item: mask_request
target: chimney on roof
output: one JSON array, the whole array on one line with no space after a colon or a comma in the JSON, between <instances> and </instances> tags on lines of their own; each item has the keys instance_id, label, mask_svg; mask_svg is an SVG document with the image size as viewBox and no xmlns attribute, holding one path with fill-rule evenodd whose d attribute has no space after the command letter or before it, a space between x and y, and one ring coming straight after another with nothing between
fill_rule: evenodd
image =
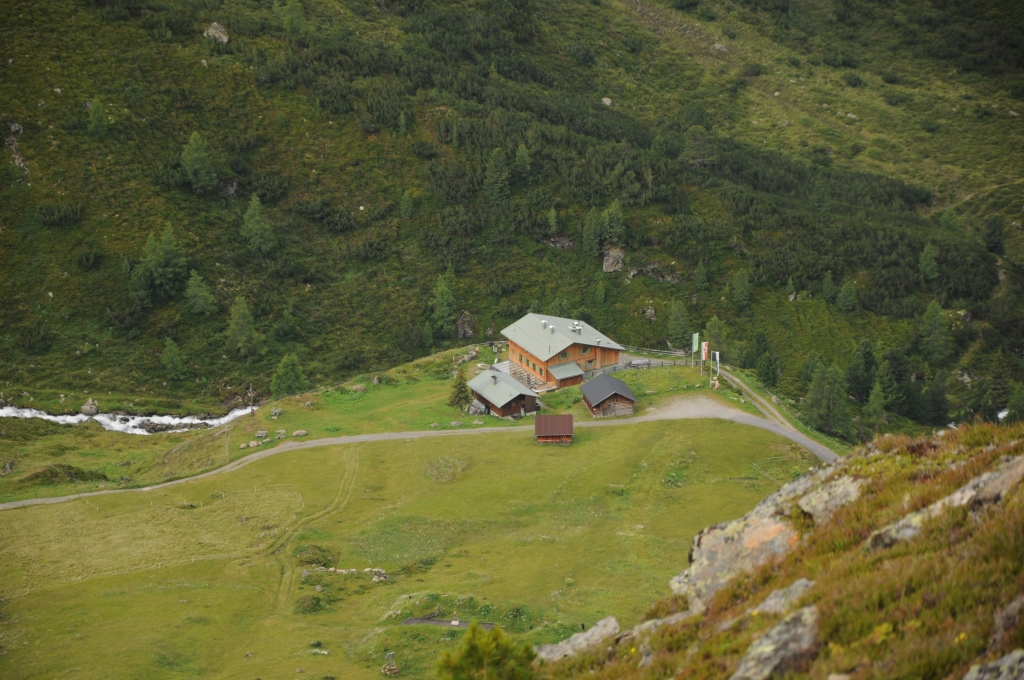
<instances>
[{"instance_id":1,"label":"chimney on roof","mask_svg":"<svg viewBox=\"0 0 1024 680\"><path fill-rule=\"evenodd\" d=\"M492 384L495 385L496 385L497 381L497 376L492 374Z\"/></svg>"},{"instance_id":2,"label":"chimney on roof","mask_svg":"<svg viewBox=\"0 0 1024 680\"><path fill-rule=\"evenodd\" d=\"M547 321L542 319L541 324L542 322L542 327L546 328L548 324L548 322Z\"/></svg>"}]
</instances>

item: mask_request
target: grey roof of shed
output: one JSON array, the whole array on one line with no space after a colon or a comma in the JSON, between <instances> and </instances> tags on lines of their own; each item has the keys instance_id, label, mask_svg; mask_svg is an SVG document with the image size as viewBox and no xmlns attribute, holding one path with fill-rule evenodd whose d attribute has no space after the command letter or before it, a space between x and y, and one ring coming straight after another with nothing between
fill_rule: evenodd
<instances>
[{"instance_id":1,"label":"grey roof of shed","mask_svg":"<svg viewBox=\"0 0 1024 680\"><path fill-rule=\"evenodd\" d=\"M585 322L565 318L529 313L501 331L502 335L514 342L539 359L545 361L575 344L620 350L624 348Z\"/></svg>"},{"instance_id":2,"label":"grey roof of shed","mask_svg":"<svg viewBox=\"0 0 1024 680\"><path fill-rule=\"evenodd\" d=\"M635 402L636 398L626 384L620 380L611 377L604 373L600 373L592 379L581 386L581 390L589 403L595 406L599 404L614 394L618 394L625 397L631 401Z\"/></svg>"},{"instance_id":3,"label":"grey roof of shed","mask_svg":"<svg viewBox=\"0 0 1024 680\"><path fill-rule=\"evenodd\" d=\"M538 394L508 374L490 369L481 373L468 382L468 387L491 404L499 408L504 406L518 396L533 396L537 398Z\"/></svg>"},{"instance_id":4,"label":"grey roof of shed","mask_svg":"<svg viewBox=\"0 0 1024 680\"><path fill-rule=\"evenodd\" d=\"M583 370L574 362L569 362L548 367L549 373L558 380L563 380L583 375Z\"/></svg>"}]
</instances>

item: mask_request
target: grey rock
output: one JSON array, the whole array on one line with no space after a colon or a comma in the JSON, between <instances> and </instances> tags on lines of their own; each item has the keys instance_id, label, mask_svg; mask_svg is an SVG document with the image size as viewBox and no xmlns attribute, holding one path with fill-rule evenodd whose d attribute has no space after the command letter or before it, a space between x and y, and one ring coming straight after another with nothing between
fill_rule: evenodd
<instances>
[{"instance_id":1,"label":"grey rock","mask_svg":"<svg viewBox=\"0 0 1024 680\"><path fill-rule=\"evenodd\" d=\"M23 133L23 127L21 124L14 122L8 124L8 127L11 134L15 135L19 135Z\"/></svg>"},{"instance_id":2,"label":"grey rock","mask_svg":"<svg viewBox=\"0 0 1024 680\"><path fill-rule=\"evenodd\" d=\"M308 434L306 430L301 429L293 432L292 435L294 437L300 437L305 436Z\"/></svg>"},{"instance_id":3,"label":"grey rock","mask_svg":"<svg viewBox=\"0 0 1024 680\"><path fill-rule=\"evenodd\" d=\"M1024 650L1017 649L994 662L972 666L963 680L1024 680Z\"/></svg>"},{"instance_id":4,"label":"grey rock","mask_svg":"<svg viewBox=\"0 0 1024 680\"><path fill-rule=\"evenodd\" d=\"M225 28L217 22L213 22L204 31L204 36L213 40L219 43L225 44L229 42L229 36Z\"/></svg>"},{"instance_id":5,"label":"grey rock","mask_svg":"<svg viewBox=\"0 0 1024 680\"><path fill-rule=\"evenodd\" d=\"M268 432L264 430L256 431L256 435L255 435L257 439L263 439L267 437L268 433Z\"/></svg>"},{"instance_id":6,"label":"grey rock","mask_svg":"<svg viewBox=\"0 0 1024 680\"><path fill-rule=\"evenodd\" d=\"M786 588L772 591L762 604L751 610L752 613L761 614L785 614L815 583L802 577Z\"/></svg>"},{"instance_id":7,"label":"grey rock","mask_svg":"<svg viewBox=\"0 0 1024 680\"><path fill-rule=\"evenodd\" d=\"M541 239L540 242L551 247L564 250L571 250L574 246L574 242L566 236L556 236L550 239Z\"/></svg>"},{"instance_id":8,"label":"grey rock","mask_svg":"<svg viewBox=\"0 0 1024 680\"><path fill-rule=\"evenodd\" d=\"M802 662L812 659L817 650L818 624L819 613L814 605L799 610L789 615L760 638L752 643L730 680L766 680L773 677L778 677L795 668Z\"/></svg>"},{"instance_id":9,"label":"grey rock","mask_svg":"<svg viewBox=\"0 0 1024 680\"><path fill-rule=\"evenodd\" d=\"M2 398L0 398L0 408L6 407L7 405L7 401Z\"/></svg>"},{"instance_id":10,"label":"grey rock","mask_svg":"<svg viewBox=\"0 0 1024 680\"><path fill-rule=\"evenodd\" d=\"M466 310L462 310L459 314L456 320L456 337L459 339L465 339L474 337L473 320L472 315Z\"/></svg>"},{"instance_id":11,"label":"grey rock","mask_svg":"<svg viewBox=\"0 0 1024 680\"><path fill-rule=\"evenodd\" d=\"M81 413L91 417L97 415L99 412L99 404L91 398L86 401L81 408Z\"/></svg>"},{"instance_id":12,"label":"grey rock","mask_svg":"<svg viewBox=\"0 0 1024 680\"><path fill-rule=\"evenodd\" d=\"M656 319L656 311L654 307L650 305L642 307L642 312L643 312L647 320L652 321Z\"/></svg>"},{"instance_id":13,"label":"grey rock","mask_svg":"<svg viewBox=\"0 0 1024 680\"><path fill-rule=\"evenodd\" d=\"M620 643L634 640L645 639L662 626L667 625L671 625L699 615L699 613L691 609L686 611L676 613L666 617L644 621L618 637L616 641Z\"/></svg>"},{"instance_id":14,"label":"grey rock","mask_svg":"<svg viewBox=\"0 0 1024 680\"><path fill-rule=\"evenodd\" d=\"M364 392L366 389L365 385L359 384L355 384L351 389L355 392Z\"/></svg>"},{"instance_id":15,"label":"grey rock","mask_svg":"<svg viewBox=\"0 0 1024 680\"><path fill-rule=\"evenodd\" d=\"M316 585L314 589L314 591L319 593L324 591L323 587L320 585Z\"/></svg>"},{"instance_id":16,"label":"grey rock","mask_svg":"<svg viewBox=\"0 0 1024 680\"><path fill-rule=\"evenodd\" d=\"M838 510L859 498L864 481L854 479L848 476L844 476L834 481L815 489L799 500L798 506L813 517L816 525L821 525L828 522L834 514Z\"/></svg>"},{"instance_id":17,"label":"grey rock","mask_svg":"<svg viewBox=\"0 0 1024 680\"><path fill-rule=\"evenodd\" d=\"M1024 593L1015 598L1011 603L997 611L994 617L995 628L989 649L996 649L1002 644L1006 636L1014 631L1024 618Z\"/></svg>"},{"instance_id":18,"label":"grey rock","mask_svg":"<svg viewBox=\"0 0 1024 680\"><path fill-rule=\"evenodd\" d=\"M624 258L624 252L622 248L617 246L613 246L604 251L603 271L607 273L622 271Z\"/></svg>"},{"instance_id":19,"label":"grey rock","mask_svg":"<svg viewBox=\"0 0 1024 680\"><path fill-rule=\"evenodd\" d=\"M1000 502L1011 488L1024 479L1024 456L1019 456L1005 461L998 467L975 478L953 493L921 510L911 513L900 520L871 534L866 543L868 549L882 549L890 547L901 541L910 540L918 536L926 522L942 514L948 508L967 507L974 513L989 505Z\"/></svg>"},{"instance_id":20,"label":"grey rock","mask_svg":"<svg viewBox=\"0 0 1024 680\"><path fill-rule=\"evenodd\" d=\"M232 179L223 180L219 186L220 193L224 196L229 198L235 196L239 183L237 178L230 178Z\"/></svg>"},{"instance_id":21,"label":"grey rock","mask_svg":"<svg viewBox=\"0 0 1024 680\"><path fill-rule=\"evenodd\" d=\"M451 421L450 424L451 426L456 427L463 425L463 421Z\"/></svg>"},{"instance_id":22,"label":"grey rock","mask_svg":"<svg viewBox=\"0 0 1024 680\"><path fill-rule=\"evenodd\" d=\"M13 472L14 466L14 461L7 461L3 466L1 474L4 476Z\"/></svg>"},{"instance_id":23,"label":"grey rock","mask_svg":"<svg viewBox=\"0 0 1024 680\"><path fill-rule=\"evenodd\" d=\"M789 483L759 503L752 511L742 518L706 527L695 536L689 555L691 564L688 569L669 581L673 593L687 595L692 609L702 611L707 600L736 575L752 571L766 562L789 552L798 543L799 535L784 518L787 504L805 495L833 470L829 466Z\"/></svg>"},{"instance_id":24,"label":"grey rock","mask_svg":"<svg viewBox=\"0 0 1024 680\"><path fill-rule=\"evenodd\" d=\"M257 441L254 440L249 442L248 446L251 448L255 448L259 446L261 444Z\"/></svg>"},{"instance_id":25,"label":"grey rock","mask_svg":"<svg viewBox=\"0 0 1024 680\"><path fill-rule=\"evenodd\" d=\"M279 416L283 414L283 409L279 407L277 407L271 410L271 417L276 420Z\"/></svg>"},{"instance_id":26,"label":"grey rock","mask_svg":"<svg viewBox=\"0 0 1024 680\"><path fill-rule=\"evenodd\" d=\"M607 97L602 97L601 101L604 105L609 107L612 106L613 102L611 98Z\"/></svg>"},{"instance_id":27,"label":"grey rock","mask_svg":"<svg viewBox=\"0 0 1024 680\"><path fill-rule=\"evenodd\" d=\"M380 384L380 380L378 376L374 376L372 382L374 385L378 385Z\"/></svg>"},{"instance_id":28,"label":"grey rock","mask_svg":"<svg viewBox=\"0 0 1024 680\"><path fill-rule=\"evenodd\" d=\"M779 399L776 395L772 395L771 398L772 402L777 405L781 403Z\"/></svg>"},{"instance_id":29,"label":"grey rock","mask_svg":"<svg viewBox=\"0 0 1024 680\"><path fill-rule=\"evenodd\" d=\"M619 633L619 625L615 617L608 617L599 621L589 630L577 634L559 643L539 646L534 649L538 657L547 661L554 661L575 656L600 644Z\"/></svg>"}]
</instances>

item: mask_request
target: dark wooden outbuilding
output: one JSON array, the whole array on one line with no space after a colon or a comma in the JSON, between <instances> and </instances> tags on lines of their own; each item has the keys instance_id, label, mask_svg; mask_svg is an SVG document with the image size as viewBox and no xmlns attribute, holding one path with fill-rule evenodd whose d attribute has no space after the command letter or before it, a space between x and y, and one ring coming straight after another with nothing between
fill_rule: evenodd
<instances>
[{"instance_id":1,"label":"dark wooden outbuilding","mask_svg":"<svg viewBox=\"0 0 1024 680\"><path fill-rule=\"evenodd\" d=\"M536 415L535 420L535 438L537 443L571 444L574 430L573 415Z\"/></svg>"},{"instance_id":2,"label":"dark wooden outbuilding","mask_svg":"<svg viewBox=\"0 0 1024 680\"><path fill-rule=\"evenodd\" d=\"M635 397L627 385L620 380L601 373L596 376L581 387L585 403L594 417L602 417L630 415L634 413Z\"/></svg>"}]
</instances>

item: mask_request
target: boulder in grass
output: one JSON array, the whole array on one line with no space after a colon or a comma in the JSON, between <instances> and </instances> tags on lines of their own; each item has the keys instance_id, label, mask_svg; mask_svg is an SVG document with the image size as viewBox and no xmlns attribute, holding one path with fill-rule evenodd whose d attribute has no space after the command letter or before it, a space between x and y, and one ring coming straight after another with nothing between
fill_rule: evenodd
<instances>
[{"instance_id":1,"label":"boulder in grass","mask_svg":"<svg viewBox=\"0 0 1024 680\"><path fill-rule=\"evenodd\" d=\"M204 36L217 42L223 44L229 43L229 36L225 28L217 22L213 22L204 31Z\"/></svg>"},{"instance_id":2,"label":"boulder in grass","mask_svg":"<svg viewBox=\"0 0 1024 680\"><path fill-rule=\"evenodd\" d=\"M258 441L253 440L249 442L249 447L251 448L255 448L259 446L260 445Z\"/></svg>"},{"instance_id":3,"label":"boulder in grass","mask_svg":"<svg viewBox=\"0 0 1024 680\"><path fill-rule=\"evenodd\" d=\"M300 437L305 436L309 433L305 430L300 429L293 432L292 435L294 437Z\"/></svg>"},{"instance_id":4,"label":"boulder in grass","mask_svg":"<svg viewBox=\"0 0 1024 680\"><path fill-rule=\"evenodd\" d=\"M818 624L819 614L815 605L798 610L785 618L761 637L752 643L730 680L767 680L773 677L779 677L790 671L800 670L802 666L814 658L818 647Z\"/></svg>"},{"instance_id":5,"label":"boulder in grass","mask_svg":"<svg viewBox=\"0 0 1024 680\"><path fill-rule=\"evenodd\" d=\"M243 443L240 444L239 449L246 449L248 448L248 444L243 442Z\"/></svg>"},{"instance_id":6,"label":"boulder in grass","mask_svg":"<svg viewBox=\"0 0 1024 680\"><path fill-rule=\"evenodd\" d=\"M91 398L86 401L81 408L81 412L82 414L90 417L95 416L99 413L99 404Z\"/></svg>"},{"instance_id":7,"label":"boulder in grass","mask_svg":"<svg viewBox=\"0 0 1024 680\"><path fill-rule=\"evenodd\" d=\"M613 617L608 617L597 622L590 630L576 634L557 644L542 645L535 648L535 652L539 658L552 662L571 657L602 644L604 641L617 635L620 629L617 620Z\"/></svg>"}]
</instances>

